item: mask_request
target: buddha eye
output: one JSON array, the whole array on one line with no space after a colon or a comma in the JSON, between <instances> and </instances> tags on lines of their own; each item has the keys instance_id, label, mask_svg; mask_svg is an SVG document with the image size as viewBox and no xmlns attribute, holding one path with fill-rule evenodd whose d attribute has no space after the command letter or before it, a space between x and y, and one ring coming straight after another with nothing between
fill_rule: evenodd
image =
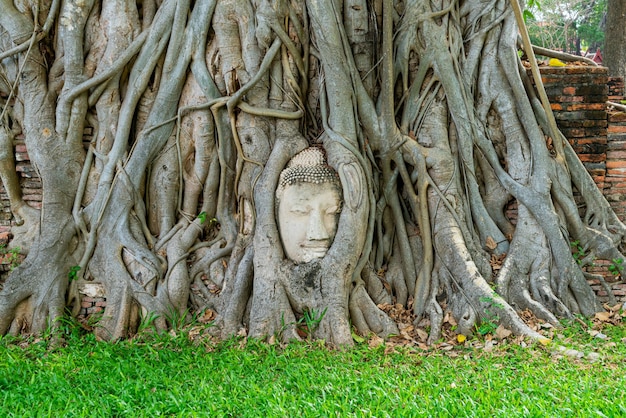
<instances>
[{"instance_id":1,"label":"buddha eye","mask_svg":"<svg viewBox=\"0 0 626 418\"><path fill-rule=\"evenodd\" d=\"M339 206L333 206L327 209L326 209L325 213L328 215L335 215L340 213L341 211L341 207Z\"/></svg>"},{"instance_id":2,"label":"buddha eye","mask_svg":"<svg viewBox=\"0 0 626 418\"><path fill-rule=\"evenodd\" d=\"M298 215L305 215L309 214L310 210L307 208L305 207L295 206L290 209L291 214L292 213Z\"/></svg>"}]
</instances>

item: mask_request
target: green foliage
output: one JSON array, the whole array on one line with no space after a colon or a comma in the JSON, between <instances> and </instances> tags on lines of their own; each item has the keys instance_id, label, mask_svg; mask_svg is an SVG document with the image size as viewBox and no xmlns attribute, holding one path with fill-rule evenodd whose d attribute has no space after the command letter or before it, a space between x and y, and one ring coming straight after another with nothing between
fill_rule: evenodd
<instances>
[{"instance_id":1,"label":"green foliage","mask_svg":"<svg viewBox=\"0 0 626 418\"><path fill-rule=\"evenodd\" d=\"M81 268L79 265L76 265L71 267L69 272L68 273L68 278L70 282L77 279L78 272L82 269Z\"/></svg>"},{"instance_id":2,"label":"green foliage","mask_svg":"<svg viewBox=\"0 0 626 418\"><path fill-rule=\"evenodd\" d=\"M476 325L476 332L482 336L486 336L485 335L494 333L498 327L498 322L499 318L500 317L496 316L491 319L487 320L483 320L479 325Z\"/></svg>"},{"instance_id":3,"label":"green foliage","mask_svg":"<svg viewBox=\"0 0 626 418\"><path fill-rule=\"evenodd\" d=\"M609 272L613 275L617 277L622 275L624 268L623 264L622 266L624 260L621 258L616 258L611 261L611 263L608 267Z\"/></svg>"},{"instance_id":4,"label":"green foliage","mask_svg":"<svg viewBox=\"0 0 626 418\"><path fill-rule=\"evenodd\" d=\"M200 212L197 217L200 221L202 225L203 224L207 221L208 216L206 212L204 211ZM210 219L209 220L209 227L210 227L217 223L217 219L216 218L212 218Z\"/></svg>"},{"instance_id":5,"label":"green foliage","mask_svg":"<svg viewBox=\"0 0 626 418\"><path fill-rule=\"evenodd\" d=\"M532 11L533 9L537 9L540 10L541 6L538 0L529 0L526 5L526 7L523 12L523 18L525 23L526 23L530 20L536 20L536 18Z\"/></svg>"},{"instance_id":6,"label":"green foliage","mask_svg":"<svg viewBox=\"0 0 626 418\"><path fill-rule=\"evenodd\" d=\"M495 332L499 325L500 319L499 315L491 311L490 308L484 309L484 313L481 317L480 323L476 325L476 332L483 336ZM503 309L504 305L500 302L497 301L498 295L494 292L491 297L481 297L480 301L484 303L488 303L490 307L494 307L498 309Z\"/></svg>"},{"instance_id":7,"label":"green foliage","mask_svg":"<svg viewBox=\"0 0 626 418\"><path fill-rule=\"evenodd\" d=\"M578 240L576 240L569 243L572 248L572 255L578 265L582 266L584 258L587 256L587 253L583 246L582 246Z\"/></svg>"},{"instance_id":8,"label":"green foliage","mask_svg":"<svg viewBox=\"0 0 626 418\"><path fill-rule=\"evenodd\" d=\"M304 311L303 316L298 322L300 328L304 330L308 337L311 337L314 331L318 328L320 323L327 312L327 308L323 308L325 309L320 313L313 309ZM305 328L301 327L303 320L304 322Z\"/></svg>"},{"instance_id":9,"label":"green foliage","mask_svg":"<svg viewBox=\"0 0 626 418\"><path fill-rule=\"evenodd\" d=\"M524 14L532 43L536 45L572 53L579 53L588 49L593 53L598 47L603 48L605 32L605 19L607 8L607 0L541 0L541 4L533 1L528 1L527 10ZM577 50L580 46L582 51Z\"/></svg>"},{"instance_id":10,"label":"green foliage","mask_svg":"<svg viewBox=\"0 0 626 418\"><path fill-rule=\"evenodd\" d=\"M0 257L9 265L10 271L14 270L18 266L21 264L21 258L20 254L21 248L19 247L15 247L8 249L6 244L0 244Z\"/></svg>"},{"instance_id":11,"label":"green foliage","mask_svg":"<svg viewBox=\"0 0 626 418\"><path fill-rule=\"evenodd\" d=\"M390 351L384 345L372 350L365 343L344 351L331 351L317 343L305 342L281 348L250 340L233 339L214 345L199 344L188 339L173 338L166 348L165 340L151 343L141 340L99 343L92 339L69 336L66 347L50 348L46 341L0 338L0 389L3 415L10 417L64 416L72 417L156 416L318 417L323 416L376 417L463 417L626 416L626 400L622 394L626 383L622 365L626 356L625 327L606 326L602 331L608 340L593 339L583 326L573 322L559 332L555 342L587 353L593 351L601 354L601 360L593 364L588 359L574 359L542 346L523 348L513 343L497 344L491 352L460 346L451 351L399 347Z\"/></svg>"}]
</instances>

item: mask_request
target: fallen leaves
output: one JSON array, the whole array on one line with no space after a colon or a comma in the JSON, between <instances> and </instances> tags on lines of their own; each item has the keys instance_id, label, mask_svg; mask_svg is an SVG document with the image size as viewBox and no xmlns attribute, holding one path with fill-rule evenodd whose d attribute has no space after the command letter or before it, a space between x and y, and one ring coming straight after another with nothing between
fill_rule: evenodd
<instances>
[{"instance_id":1,"label":"fallen leaves","mask_svg":"<svg viewBox=\"0 0 626 418\"><path fill-rule=\"evenodd\" d=\"M448 311L444 314L443 323L441 329L441 336L436 342L429 344L429 334L427 330L431 325L429 320L423 319L419 324L415 324L415 319L409 302L409 309L400 304L382 304L377 306L398 324L399 334L388 338L385 343L385 353L391 352L400 347L416 347L427 353L442 352L451 357L459 357L461 349L474 349L488 352L508 341L519 344L523 342L524 337L514 337L511 331L501 325L496 328L493 333L486 335L484 339L470 339L466 336L457 332L457 324L452 314ZM377 336L369 336L368 345L373 348L382 346L383 340Z\"/></svg>"},{"instance_id":2,"label":"fallen leaves","mask_svg":"<svg viewBox=\"0 0 626 418\"><path fill-rule=\"evenodd\" d=\"M202 312L202 315L198 318L198 322L202 323L203 324L207 324L213 321L217 317L217 313L213 310L211 309L207 309Z\"/></svg>"},{"instance_id":3,"label":"fallen leaves","mask_svg":"<svg viewBox=\"0 0 626 418\"><path fill-rule=\"evenodd\" d=\"M501 269L502 267L507 254L503 252L503 254L496 255L498 254L492 254L490 260L490 264L493 272L492 276L495 278Z\"/></svg>"},{"instance_id":4,"label":"fallen leaves","mask_svg":"<svg viewBox=\"0 0 626 418\"><path fill-rule=\"evenodd\" d=\"M368 341L368 346L371 348L376 348L380 346L385 343L384 339L376 335L373 335Z\"/></svg>"},{"instance_id":5,"label":"fallen leaves","mask_svg":"<svg viewBox=\"0 0 626 418\"><path fill-rule=\"evenodd\" d=\"M500 339L498 340L503 340L507 338L512 335L512 332L501 325L499 325L496 330L495 332L496 338Z\"/></svg>"}]
</instances>

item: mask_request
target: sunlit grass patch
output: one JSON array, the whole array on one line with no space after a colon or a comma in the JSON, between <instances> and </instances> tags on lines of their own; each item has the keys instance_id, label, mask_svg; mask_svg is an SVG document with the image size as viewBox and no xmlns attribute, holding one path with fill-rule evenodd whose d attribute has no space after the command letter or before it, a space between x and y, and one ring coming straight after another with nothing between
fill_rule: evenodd
<instances>
[{"instance_id":1,"label":"sunlit grass patch","mask_svg":"<svg viewBox=\"0 0 626 418\"><path fill-rule=\"evenodd\" d=\"M486 352L483 340L472 339L449 350L382 345L372 349L365 343L344 351L329 350L318 342L295 343L285 347L240 339L212 344L191 341L184 332L171 336L153 336L115 343L99 343L91 336L69 336L65 347L51 348L46 340L17 340L6 337L0 340L0 400L5 414L22 417L35 416L242 416L290 416L302 417L335 416L417 417L422 416L555 416L626 416L626 358L626 333L623 326L606 326L602 329L605 339L595 338L581 325L573 325L556 331L552 345L530 344L525 349L514 343L500 343ZM565 346L583 353L596 352L600 357L594 361L562 354L556 346Z\"/></svg>"}]
</instances>

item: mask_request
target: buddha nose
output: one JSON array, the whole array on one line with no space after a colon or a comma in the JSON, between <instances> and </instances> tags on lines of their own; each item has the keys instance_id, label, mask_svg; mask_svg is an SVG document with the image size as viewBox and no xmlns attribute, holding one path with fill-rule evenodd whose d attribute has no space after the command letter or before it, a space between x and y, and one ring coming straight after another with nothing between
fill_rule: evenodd
<instances>
[{"instance_id":1,"label":"buddha nose","mask_svg":"<svg viewBox=\"0 0 626 418\"><path fill-rule=\"evenodd\" d=\"M323 221L322 215L318 210L313 210L310 215L307 233L307 240L313 240L318 241L329 240L330 236L325 225Z\"/></svg>"}]
</instances>

